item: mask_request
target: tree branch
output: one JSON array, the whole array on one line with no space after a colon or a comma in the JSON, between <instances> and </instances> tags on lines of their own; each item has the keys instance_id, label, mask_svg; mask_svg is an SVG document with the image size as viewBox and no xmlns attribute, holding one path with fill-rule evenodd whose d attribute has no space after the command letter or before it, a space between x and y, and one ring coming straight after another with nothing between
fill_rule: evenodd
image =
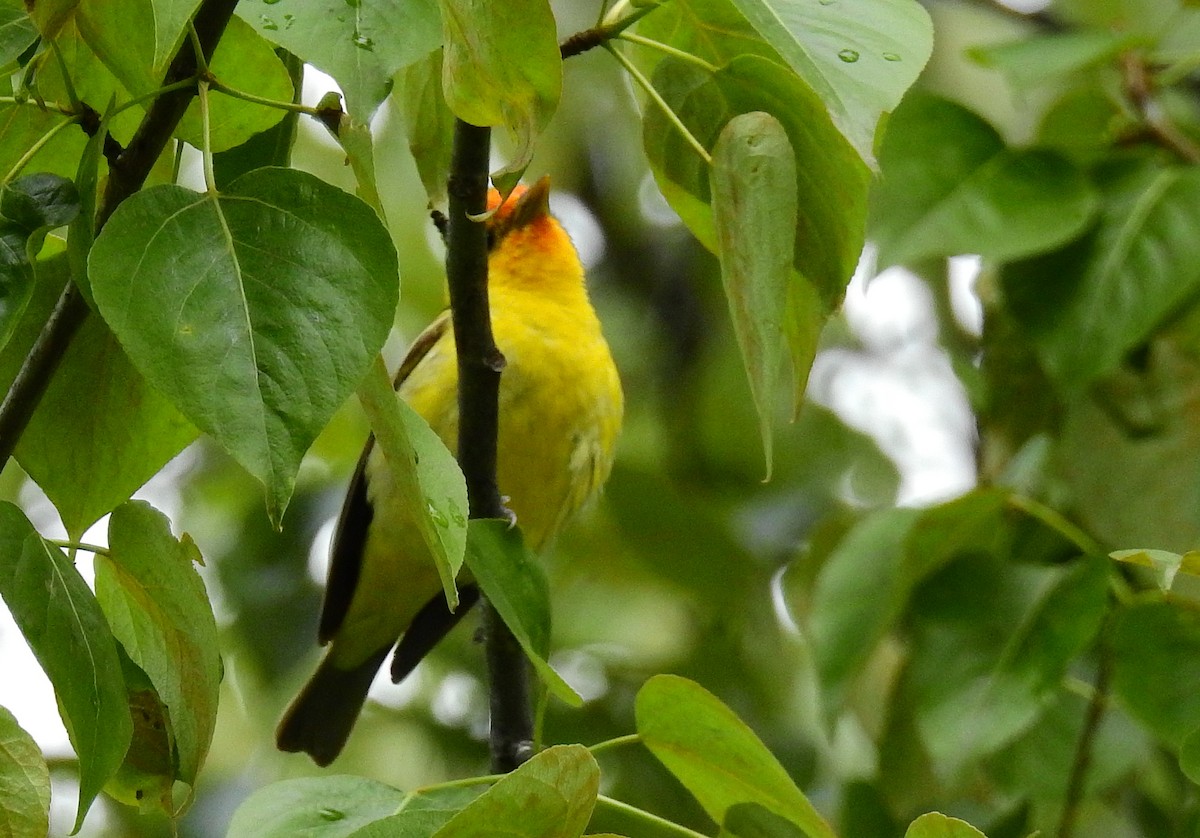
<instances>
[{"instance_id":1,"label":"tree branch","mask_svg":"<svg viewBox=\"0 0 1200 838\"><path fill-rule=\"evenodd\" d=\"M447 270L459 379L459 417L458 458L467 486L471 518L504 518L508 515L500 496L496 479L499 383L505 359L494 343L489 309L487 279L487 231L484 223L471 220L486 211L487 179L490 148L490 131L459 120L456 124L448 189ZM522 650L502 619L485 599L483 605L491 702L491 726L490 741L492 767L495 772L509 772L531 756L533 722L528 665Z\"/></svg>"},{"instance_id":2,"label":"tree branch","mask_svg":"<svg viewBox=\"0 0 1200 838\"><path fill-rule=\"evenodd\" d=\"M0 407L0 470L7 463L68 348L91 311L74 281L66 287L14 380ZM130 143L110 164L107 186L97 214L96 229L97 233L122 201L139 190L169 140L195 93L193 86L165 93L154 101ZM193 23L206 61L211 56L233 13L237 0L203 0ZM196 76L198 63L190 41L185 41L169 68L163 86Z\"/></svg>"},{"instance_id":3,"label":"tree branch","mask_svg":"<svg viewBox=\"0 0 1200 838\"><path fill-rule=\"evenodd\" d=\"M1057 838L1071 838L1084 794L1087 774L1091 766L1094 743L1106 707L1112 664L1110 651L1103 637L1106 628L1101 627L1101 640L1098 646L1098 662L1093 694L1089 702L1072 763L1062 811L1056 834Z\"/></svg>"},{"instance_id":4,"label":"tree branch","mask_svg":"<svg viewBox=\"0 0 1200 838\"><path fill-rule=\"evenodd\" d=\"M1142 56L1131 51L1122 55L1121 62L1125 92L1133 105L1150 139L1172 152L1185 162L1193 164L1200 163L1200 146L1178 128L1165 111L1155 95L1154 82Z\"/></svg>"}]
</instances>

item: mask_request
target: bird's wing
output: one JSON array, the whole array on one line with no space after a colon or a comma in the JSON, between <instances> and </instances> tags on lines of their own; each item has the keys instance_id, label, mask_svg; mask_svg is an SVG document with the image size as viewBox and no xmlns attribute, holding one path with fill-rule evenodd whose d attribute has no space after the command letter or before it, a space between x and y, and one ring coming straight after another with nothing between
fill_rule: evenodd
<instances>
[{"instance_id":1,"label":"bird's wing","mask_svg":"<svg viewBox=\"0 0 1200 838\"><path fill-rule=\"evenodd\" d=\"M368 501L365 473L367 463L374 445L373 435L368 439L351 480L332 543L331 561L318 632L319 641L323 644L328 643L341 627L348 611L358 582L368 529L373 516L373 509ZM392 383L397 390L451 326L448 310L434 320L413 342L399 368Z\"/></svg>"}]
</instances>

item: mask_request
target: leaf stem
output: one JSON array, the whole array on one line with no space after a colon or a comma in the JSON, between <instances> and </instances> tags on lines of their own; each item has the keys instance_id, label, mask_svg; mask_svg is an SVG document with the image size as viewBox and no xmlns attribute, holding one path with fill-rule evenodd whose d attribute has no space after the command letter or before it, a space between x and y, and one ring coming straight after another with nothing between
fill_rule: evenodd
<instances>
[{"instance_id":1,"label":"leaf stem","mask_svg":"<svg viewBox=\"0 0 1200 838\"><path fill-rule=\"evenodd\" d=\"M597 795L597 809L606 808L653 825L656 829L655 834L673 833L681 838L709 838L700 833L631 805L603 795Z\"/></svg>"},{"instance_id":2,"label":"leaf stem","mask_svg":"<svg viewBox=\"0 0 1200 838\"><path fill-rule=\"evenodd\" d=\"M1031 516L1059 533L1077 546L1085 555L1104 555L1106 552L1097 541L1078 526L1057 511L1029 497L1013 493L1008 501L1011 506Z\"/></svg>"},{"instance_id":3,"label":"leaf stem","mask_svg":"<svg viewBox=\"0 0 1200 838\"><path fill-rule=\"evenodd\" d=\"M37 153L41 151L55 136L67 127L80 121L80 116L72 116L54 126L25 151L0 183L0 185L7 185L14 180Z\"/></svg>"},{"instance_id":4,"label":"leaf stem","mask_svg":"<svg viewBox=\"0 0 1200 838\"><path fill-rule=\"evenodd\" d=\"M634 733L621 736L599 742L588 747L593 755L612 749L632 744L641 744L641 739L639 734Z\"/></svg>"},{"instance_id":5,"label":"leaf stem","mask_svg":"<svg viewBox=\"0 0 1200 838\"><path fill-rule=\"evenodd\" d=\"M1062 811L1056 834L1058 838L1071 838L1078 815L1079 807L1084 795L1087 774L1091 766L1094 742L1107 705L1107 698L1112 666L1111 656L1102 635L1098 651L1098 666L1094 688L1088 706L1072 763Z\"/></svg>"},{"instance_id":6,"label":"leaf stem","mask_svg":"<svg viewBox=\"0 0 1200 838\"><path fill-rule=\"evenodd\" d=\"M643 89L650 98L662 111L670 123L679 131L686 141L708 165L712 166L712 157L704 147L689 130L670 106L653 86L648 78L627 58L607 42L602 45L625 69Z\"/></svg>"},{"instance_id":7,"label":"leaf stem","mask_svg":"<svg viewBox=\"0 0 1200 838\"><path fill-rule=\"evenodd\" d=\"M56 102L50 103L43 100L41 101L31 99L27 97L9 96L0 96L0 104L25 105L38 107L39 109L53 111L68 116L74 116L77 112Z\"/></svg>"},{"instance_id":8,"label":"leaf stem","mask_svg":"<svg viewBox=\"0 0 1200 838\"><path fill-rule=\"evenodd\" d=\"M69 72L68 71L65 60L55 39L50 39L49 44L50 48L54 55L59 68L73 113L79 113L82 109L81 102L78 96Z\"/></svg>"},{"instance_id":9,"label":"leaf stem","mask_svg":"<svg viewBox=\"0 0 1200 838\"><path fill-rule=\"evenodd\" d=\"M205 78L201 78L198 84L198 96L201 116L203 145L202 151L204 179L207 193L211 196L216 196L218 192L216 185L211 144L211 124L209 94L210 82Z\"/></svg>"},{"instance_id":10,"label":"leaf stem","mask_svg":"<svg viewBox=\"0 0 1200 838\"><path fill-rule=\"evenodd\" d=\"M196 85L197 78L195 75L161 87L124 102L113 110L111 116L115 116L131 108L139 105L147 101L155 100L161 96L174 92L191 88Z\"/></svg>"},{"instance_id":11,"label":"leaf stem","mask_svg":"<svg viewBox=\"0 0 1200 838\"><path fill-rule=\"evenodd\" d=\"M674 47L662 42L629 32L622 32L617 35L619 39L653 49L680 60L694 65L712 74L718 72L719 68L696 55Z\"/></svg>"},{"instance_id":12,"label":"leaf stem","mask_svg":"<svg viewBox=\"0 0 1200 838\"><path fill-rule=\"evenodd\" d=\"M211 78L210 83L211 88L225 95L255 104L310 116L317 118L321 118L321 112L315 107L304 105L298 102L288 102L261 97L232 87L215 78Z\"/></svg>"},{"instance_id":13,"label":"leaf stem","mask_svg":"<svg viewBox=\"0 0 1200 838\"><path fill-rule=\"evenodd\" d=\"M93 554L107 556L111 555L109 548L82 542L74 542L66 540L51 539L47 539L48 542L58 547L72 551L82 550Z\"/></svg>"}]
</instances>

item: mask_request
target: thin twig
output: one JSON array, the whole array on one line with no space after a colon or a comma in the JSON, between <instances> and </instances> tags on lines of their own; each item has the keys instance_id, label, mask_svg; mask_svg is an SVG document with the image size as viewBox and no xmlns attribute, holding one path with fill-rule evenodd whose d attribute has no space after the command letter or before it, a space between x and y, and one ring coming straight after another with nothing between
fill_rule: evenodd
<instances>
[{"instance_id":1,"label":"thin twig","mask_svg":"<svg viewBox=\"0 0 1200 838\"><path fill-rule=\"evenodd\" d=\"M1133 51L1122 54L1121 61L1125 91L1137 113L1150 138L1175 154L1184 161L1193 164L1200 163L1200 146L1175 125L1156 97L1154 81L1147 69L1143 56Z\"/></svg>"},{"instance_id":2,"label":"thin twig","mask_svg":"<svg viewBox=\"0 0 1200 838\"><path fill-rule=\"evenodd\" d=\"M76 282L69 282L14 380L0 407L0 470L7 463L68 348L90 312ZM160 95L150 108L130 143L111 163L104 197L97 213L96 230L100 230L119 204L139 190L173 133L195 93L194 84ZM204 0L197 12L194 22L204 56L211 56L233 14L237 0ZM170 65L163 86L169 86L197 75L197 58L190 43L185 43Z\"/></svg>"},{"instance_id":3,"label":"thin twig","mask_svg":"<svg viewBox=\"0 0 1200 838\"><path fill-rule=\"evenodd\" d=\"M1071 838L1084 794L1087 776L1092 760L1094 742L1106 707L1109 683L1111 678L1111 657L1103 638L1104 630L1102 626L1098 654L1098 666L1094 688L1078 740L1065 795L1063 808L1056 834L1058 838Z\"/></svg>"}]
</instances>

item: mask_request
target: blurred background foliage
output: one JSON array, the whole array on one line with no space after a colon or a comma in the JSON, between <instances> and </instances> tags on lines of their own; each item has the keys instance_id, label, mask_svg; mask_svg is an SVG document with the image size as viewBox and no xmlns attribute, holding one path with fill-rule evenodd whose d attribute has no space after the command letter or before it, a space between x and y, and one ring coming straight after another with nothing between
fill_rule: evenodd
<instances>
[{"instance_id":1,"label":"blurred background foliage","mask_svg":"<svg viewBox=\"0 0 1200 838\"><path fill-rule=\"evenodd\" d=\"M629 410L615 471L603 497L546 556L555 607L555 664L588 701L579 712L551 702L544 716L543 741L595 743L633 730L633 694L651 673L674 672L696 679L733 708L762 738L845 837L899 836L913 816L934 808L969 820L993 838L1057 833L1068 799L1077 836L1196 836L1200 798L1178 762L1200 715L1200 586L1182 576L1166 596L1140 567L1114 571L1106 552L1144 547L1185 553L1200 541L1200 324L1193 281L1166 309L1072 342L1055 319L1070 310L1073 278L1132 177L1180 169L1200 141L1200 7L1180 0L1057 0L1052 5L930 0L936 51L917 90L892 118L869 248L842 313L827 326L803 411L777 432L774 478L766 484L756 418L731 331L716 261L689 236L657 194L640 146L635 98L616 64L598 51L566 62L565 97L529 173L552 175L558 211L588 262L590 288L621 370ZM178 827L180 836L222 835L235 806L259 785L318 770L273 748L274 722L318 655L315 632L328 538L367 427L355 403L348 403L309 453L281 533L267 522L261 487L211 444L194 444L142 492L200 545L222 633L226 674L216 736L194 807ZM403 686L381 683L335 769L407 788L486 771L486 692L473 620L468 618ZM1057 241L1039 240L1040 222L981 241L984 258L947 260L946 244L922 249L896 219L919 185L987 151L1036 147L1054 155L1046 177L1064 185L1046 211L1056 225L1075 212L1081 221ZM442 254L407 147L401 108L389 99L373 124L380 188L401 259L403 287L392 358L445 303ZM686 792L644 751L623 747L601 757L606 793L705 832L712 826ZM353 176L322 127L301 122L293 163L353 192ZM170 835L171 825L107 802L89 820L85 835ZM41 525L53 510L10 468L3 486ZM555 4L563 35L591 25L593 4ZM1148 112L1137 72L1173 73ZM1160 119L1179 135L1173 148L1147 119ZM318 99L328 83L309 73L306 96ZM1179 221L1200 242L1200 213Z\"/></svg>"}]
</instances>

